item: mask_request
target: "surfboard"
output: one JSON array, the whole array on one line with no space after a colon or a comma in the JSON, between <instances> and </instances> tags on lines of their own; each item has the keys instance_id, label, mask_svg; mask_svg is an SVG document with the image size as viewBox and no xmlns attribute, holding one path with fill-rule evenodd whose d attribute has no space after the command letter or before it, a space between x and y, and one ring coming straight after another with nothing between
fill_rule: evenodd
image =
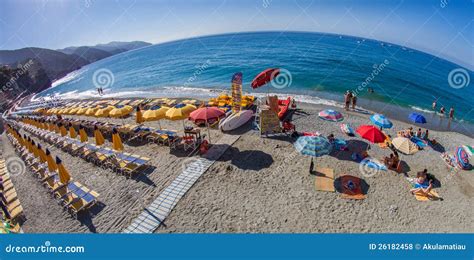
<instances>
[{"instance_id":1,"label":"surfboard","mask_svg":"<svg viewBox=\"0 0 474 260\"><path fill-rule=\"evenodd\" d=\"M254 114L252 110L243 110L236 113L233 113L225 119L220 122L219 125L219 129L222 131L230 131L236 129L240 127L246 123L252 118Z\"/></svg>"}]
</instances>

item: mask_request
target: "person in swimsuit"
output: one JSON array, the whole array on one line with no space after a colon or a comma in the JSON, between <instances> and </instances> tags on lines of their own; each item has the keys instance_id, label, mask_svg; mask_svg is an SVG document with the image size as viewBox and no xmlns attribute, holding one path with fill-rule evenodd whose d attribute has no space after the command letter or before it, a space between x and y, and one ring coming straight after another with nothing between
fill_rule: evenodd
<instances>
[{"instance_id":1,"label":"person in swimsuit","mask_svg":"<svg viewBox=\"0 0 474 260\"><path fill-rule=\"evenodd\" d=\"M433 197L430 193L433 187L432 186L432 180L428 180L427 171L425 168L422 172L418 172L417 175L414 185L414 186L410 191L412 194L421 193L429 197Z\"/></svg>"}]
</instances>

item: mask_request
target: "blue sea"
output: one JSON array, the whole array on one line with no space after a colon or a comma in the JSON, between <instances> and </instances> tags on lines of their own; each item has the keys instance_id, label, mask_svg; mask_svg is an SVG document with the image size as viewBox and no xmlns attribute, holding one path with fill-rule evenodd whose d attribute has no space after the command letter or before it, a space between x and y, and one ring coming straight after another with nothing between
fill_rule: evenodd
<instances>
[{"instance_id":1,"label":"blue sea","mask_svg":"<svg viewBox=\"0 0 474 260\"><path fill-rule=\"evenodd\" d=\"M473 85L470 81L474 75L473 71L448 61L417 50L385 42L343 35L301 32L258 32L208 36L163 43L119 54L88 65L56 81L51 88L40 93L37 97L56 95L66 98L88 98L97 96L96 86L103 86L107 97L141 96L146 97L211 97L230 89L232 75L236 72L243 72L243 91L260 95L271 93L295 96L297 100L313 103L340 106L343 100L343 93L350 89L358 95L358 106L385 114L393 118L407 120L409 112L416 111L426 115L430 128L462 132L470 136L474 136ZM262 70L274 67L281 68L280 76L275 82L254 90L250 86L252 79ZM448 111L452 105L455 109L455 120L451 122L433 112L431 106L434 100Z\"/></svg>"}]
</instances>

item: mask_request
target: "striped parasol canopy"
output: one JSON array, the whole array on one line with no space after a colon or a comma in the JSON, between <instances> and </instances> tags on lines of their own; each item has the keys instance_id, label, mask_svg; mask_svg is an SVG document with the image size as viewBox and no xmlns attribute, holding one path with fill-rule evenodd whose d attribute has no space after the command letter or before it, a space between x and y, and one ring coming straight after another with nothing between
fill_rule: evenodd
<instances>
[{"instance_id":1,"label":"striped parasol canopy","mask_svg":"<svg viewBox=\"0 0 474 260\"><path fill-rule=\"evenodd\" d=\"M327 138L320 136L302 136L297 139L297 140L294 145L297 151L304 155L310 155L308 156L318 157L329 154L332 150L333 149L333 145L331 144Z\"/></svg>"},{"instance_id":2,"label":"striped parasol canopy","mask_svg":"<svg viewBox=\"0 0 474 260\"><path fill-rule=\"evenodd\" d=\"M370 119L374 124L382 128L391 128L393 125L391 121L385 116L381 114L375 114L371 116Z\"/></svg>"},{"instance_id":3,"label":"striped parasol canopy","mask_svg":"<svg viewBox=\"0 0 474 260\"><path fill-rule=\"evenodd\" d=\"M322 111L318 114L320 118L324 120L336 122L337 121L342 121L343 119L343 115L339 112L331 109L327 109Z\"/></svg>"},{"instance_id":4,"label":"striped parasol canopy","mask_svg":"<svg viewBox=\"0 0 474 260\"><path fill-rule=\"evenodd\" d=\"M397 137L392 140L392 142L393 146L398 150L403 153L406 154L413 154L417 152L418 152L418 148L415 143L413 143L410 139L403 137Z\"/></svg>"}]
</instances>

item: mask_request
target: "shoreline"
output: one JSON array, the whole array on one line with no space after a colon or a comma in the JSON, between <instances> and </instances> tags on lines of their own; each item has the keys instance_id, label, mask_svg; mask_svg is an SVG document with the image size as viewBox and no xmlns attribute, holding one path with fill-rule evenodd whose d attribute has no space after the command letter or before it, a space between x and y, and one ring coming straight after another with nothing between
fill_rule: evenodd
<instances>
[{"instance_id":1,"label":"shoreline","mask_svg":"<svg viewBox=\"0 0 474 260\"><path fill-rule=\"evenodd\" d=\"M408 107L404 107L376 100L371 100L363 97L359 97L356 109L373 113L380 113L390 118L409 124L413 124L415 129L420 128L443 132L454 132L462 134L469 137L474 138L474 123L468 122L461 122L455 118L455 121L448 118L439 116L436 111L430 111L426 109L414 109L415 106ZM143 95L138 95L132 91L119 92L106 95L99 99L115 99L117 100L134 99L160 98L164 97L180 99L196 99L202 101L207 101L211 97L216 97L221 93L231 94L229 89L221 89L184 87L183 90L192 91L202 91L199 94L195 93L164 93L141 91ZM338 95L334 93L324 92L318 92L323 95L318 96L305 93L299 93L257 92L253 92L243 91L247 95L253 95L260 98L264 97L268 94L272 95L276 95L280 98L285 98L291 95L298 102L309 105L325 105L343 112L344 108L343 102L337 100L337 96L341 96L340 100L342 100L342 94ZM427 123L422 125L418 124L414 124L408 120L409 113L414 111L423 114L427 120ZM76 101L83 100L94 100L98 97L87 97L85 98L65 98L64 100ZM35 93L27 100L29 101L41 93ZM169 89L179 89L179 87L169 87ZM383 109L376 109L381 107Z\"/></svg>"}]
</instances>

